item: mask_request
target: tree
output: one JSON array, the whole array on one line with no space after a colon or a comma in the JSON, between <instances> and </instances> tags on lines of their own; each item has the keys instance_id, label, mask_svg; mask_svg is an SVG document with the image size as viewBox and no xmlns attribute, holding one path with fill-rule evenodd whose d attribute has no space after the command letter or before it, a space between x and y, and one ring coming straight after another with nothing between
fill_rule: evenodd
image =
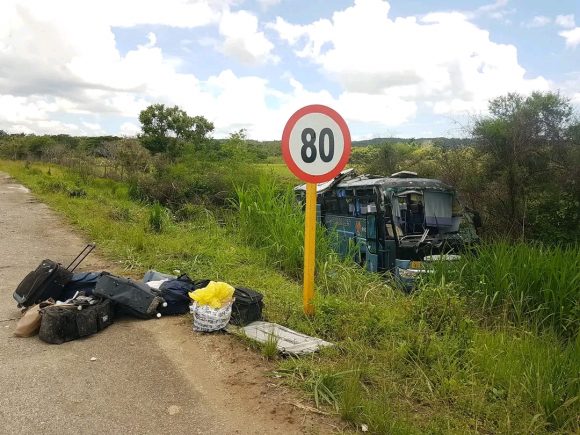
<instances>
[{"instance_id":1,"label":"tree","mask_svg":"<svg viewBox=\"0 0 580 435\"><path fill-rule=\"evenodd\" d=\"M116 171L120 173L122 179L126 175L146 172L151 162L151 156L148 150L143 147L140 142L134 139L122 139L114 142L107 142L103 147L104 153Z\"/></svg>"},{"instance_id":2,"label":"tree","mask_svg":"<svg viewBox=\"0 0 580 435\"><path fill-rule=\"evenodd\" d=\"M573 180L579 162L574 160L578 143L573 139L577 123L570 101L558 93L550 92L535 92L527 97L514 93L491 100L489 106L490 115L476 121L472 133L480 150L488 156L488 178L495 189L496 202L492 206L493 218L506 227L508 233L525 236L531 205L539 208L549 204L558 204L565 194L570 194L578 189L578 180ZM546 198L551 193L560 195L556 198ZM571 223L562 221L563 226ZM549 210L551 214L557 210Z\"/></svg>"},{"instance_id":3,"label":"tree","mask_svg":"<svg viewBox=\"0 0 580 435\"><path fill-rule=\"evenodd\" d=\"M239 162L249 161L251 157L249 153L247 141L247 134L245 129L241 129L237 131L230 134L228 139L221 145L221 155L227 159L233 159Z\"/></svg>"},{"instance_id":4,"label":"tree","mask_svg":"<svg viewBox=\"0 0 580 435\"><path fill-rule=\"evenodd\" d=\"M178 154L183 144L189 142L196 146L203 142L214 129L214 125L202 116L197 116L191 117L183 110L177 106L167 107L163 104L156 104L148 106L145 110L140 112L139 119L141 123L142 133L140 137L142 144L153 153L165 153Z\"/></svg>"}]
</instances>

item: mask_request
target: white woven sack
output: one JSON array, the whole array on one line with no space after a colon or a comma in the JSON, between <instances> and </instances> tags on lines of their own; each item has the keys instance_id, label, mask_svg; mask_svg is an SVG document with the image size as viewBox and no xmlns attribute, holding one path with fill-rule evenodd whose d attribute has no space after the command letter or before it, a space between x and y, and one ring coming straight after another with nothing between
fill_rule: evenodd
<instances>
[{"instance_id":1,"label":"white woven sack","mask_svg":"<svg viewBox=\"0 0 580 435\"><path fill-rule=\"evenodd\" d=\"M232 302L230 302L223 307L215 309L207 305L199 305L195 300L190 309L193 315L193 331L210 332L220 330L225 328L230 320L232 308Z\"/></svg>"}]
</instances>

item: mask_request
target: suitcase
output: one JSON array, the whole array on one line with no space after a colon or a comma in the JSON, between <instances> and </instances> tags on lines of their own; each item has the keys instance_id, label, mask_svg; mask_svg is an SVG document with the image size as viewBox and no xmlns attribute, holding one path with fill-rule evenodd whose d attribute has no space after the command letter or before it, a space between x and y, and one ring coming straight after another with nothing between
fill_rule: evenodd
<instances>
[{"instance_id":1,"label":"suitcase","mask_svg":"<svg viewBox=\"0 0 580 435\"><path fill-rule=\"evenodd\" d=\"M13 297L17 302L19 307L27 307L51 298L58 300L60 297L64 287L72 278L73 272L90 253L94 248L95 244L88 244L81 252L65 269L61 264L48 259L43 260L37 268L29 273L21 282L13 293Z\"/></svg>"},{"instance_id":2,"label":"suitcase","mask_svg":"<svg viewBox=\"0 0 580 435\"><path fill-rule=\"evenodd\" d=\"M121 313L125 313L136 317L145 319L162 315L158 312L158 308L163 306L165 303L162 297L160 296L144 283L135 281L130 279L107 274L100 276L97 280L96 285L93 291L93 295L109 299L115 304L117 310Z\"/></svg>"},{"instance_id":3,"label":"suitcase","mask_svg":"<svg viewBox=\"0 0 580 435\"><path fill-rule=\"evenodd\" d=\"M41 309L41 322L39 334L39 338L47 343L58 344L95 334L112 324L114 319L114 313L113 306L110 300L91 297L80 297L68 304L52 305Z\"/></svg>"},{"instance_id":4,"label":"suitcase","mask_svg":"<svg viewBox=\"0 0 580 435\"><path fill-rule=\"evenodd\" d=\"M240 287L236 287L234 293L234 300L230 322L235 325L244 326L252 322L257 321L262 319L263 299L263 295L256 291L248 288Z\"/></svg>"}]
</instances>

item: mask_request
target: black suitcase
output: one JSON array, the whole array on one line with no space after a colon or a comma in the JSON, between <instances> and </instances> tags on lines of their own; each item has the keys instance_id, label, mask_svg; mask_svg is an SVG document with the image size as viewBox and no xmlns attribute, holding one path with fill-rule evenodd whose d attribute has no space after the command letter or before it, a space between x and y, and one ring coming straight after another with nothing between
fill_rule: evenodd
<instances>
[{"instance_id":1,"label":"black suitcase","mask_svg":"<svg viewBox=\"0 0 580 435\"><path fill-rule=\"evenodd\" d=\"M122 277L107 274L99 277L93 291L93 295L109 299L114 303L119 312L129 314L139 318L149 318L162 315L157 310L165 304L164 299L155 292L146 284Z\"/></svg>"},{"instance_id":2,"label":"black suitcase","mask_svg":"<svg viewBox=\"0 0 580 435\"><path fill-rule=\"evenodd\" d=\"M19 307L27 307L51 298L58 300L60 297L64 287L71 279L74 271L78 266L94 248L95 244L88 244L66 269L61 264L48 259L43 260L37 268L26 276L18 286L14 292L13 297L17 302Z\"/></svg>"},{"instance_id":3,"label":"black suitcase","mask_svg":"<svg viewBox=\"0 0 580 435\"><path fill-rule=\"evenodd\" d=\"M59 344L95 334L113 323L114 315L113 305L110 300L89 297L79 301L74 301L70 304L52 305L41 309L41 324L39 334L39 338L43 341L53 344Z\"/></svg>"},{"instance_id":4,"label":"black suitcase","mask_svg":"<svg viewBox=\"0 0 580 435\"><path fill-rule=\"evenodd\" d=\"M263 299L263 295L256 291L248 288L240 287L236 287L234 293L234 302L232 306L232 312L230 322L235 325L244 326L252 322L262 319Z\"/></svg>"}]
</instances>

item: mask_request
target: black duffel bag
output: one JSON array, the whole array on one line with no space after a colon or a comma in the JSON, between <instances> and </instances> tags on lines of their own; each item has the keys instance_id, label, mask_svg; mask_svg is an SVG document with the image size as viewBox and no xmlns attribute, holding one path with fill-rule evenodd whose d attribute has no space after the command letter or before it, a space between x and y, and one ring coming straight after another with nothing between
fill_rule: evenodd
<instances>
[{"instance_id":1,"label":"black duffel bag","mask_svg":"<svg viewBox=\"0 0 580 435\"><path fill-rule=\"evenodd\" d=\"M234 293L234 300L230 322L235 325L244 326L252 322L257 321L262 319L263 299L263 295L256 291L248 288L240 287L236 287Z\"/></svg>"},{"instance_id":2,"label":"black duffel bag","mask_svg":"<svg viewBox=\"0 0 580 435\"><path fill-rule=\"evenodd\" d=\"M94 334L100 331L113 323L114 313L113 307L111 301L106 299L84 298L83 302L75 300L72 304L51 305L41 309L41 324L39 334L39 338L48 343L55 344L59 344Z\"/></svg>"}]
</instances>

